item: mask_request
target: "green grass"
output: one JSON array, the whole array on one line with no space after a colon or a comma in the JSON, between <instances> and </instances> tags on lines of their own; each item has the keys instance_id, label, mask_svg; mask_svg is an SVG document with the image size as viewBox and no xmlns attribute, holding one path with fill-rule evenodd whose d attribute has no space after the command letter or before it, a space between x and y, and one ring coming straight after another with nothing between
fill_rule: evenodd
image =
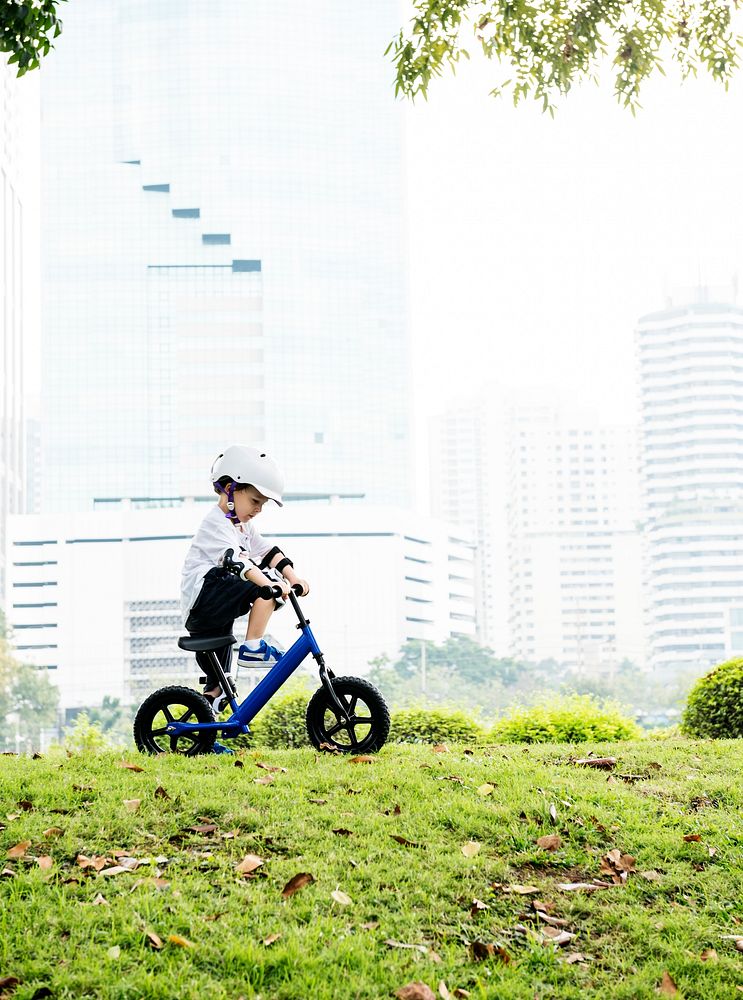
<instances>
[{"instance_id":1,"label":"green grass","mask_svg":"<svg viewBox=\"0 0 743 1000\"><path fill-rule=\"evenodd\" d=\"M30 840L26 856L4 863L14 874L0 878L0 976L18 977L15 1000L29 1000L43 986L57 999L86 997L239 1000L343 1000L388 997L411 980L468 991L472 998L656 998L664 971L671 975L682 998L733 998L743 980L743 954L722 935L743 933L743 786L740 775L740 743L646 742L598 746L511 746L437 753L429 746L389 746L369 764L303 750L246 753L240 760L219 756L191 759L125 757L145 768L140 774L120 767L121 755L0 759L0 852ZM600 878L601 857L614 847L635 857L637 871L622 885L589 893L560 891L557 884ZM117 849L142 861L137 870L107 876L78 866L78 854L111 856ZM563 947L543 943L532 901L542 901L575 937ZM614 778L571 762L589 751L618 757ZM298 872L310 872L316 881L283 900L282 887ZM266 861L255 877L240 878L235 866L249 853ZM556 831L563 843L554 853L539 849L535 839ZM475 942L503 948L507 957L474 958ZM475 857L465 857L460 848L471 840L482 845ZM536 896L506 891L515 884L538 887ZM187 829L211 821L218 829L211 834ZM336 888L352 898L349 906L332 900ZM148 930L164 941L160 951L148 945ZM191 948L169 942L169 934L189 939ZM35 859L51 855L53 867L44 871ZM123 800L141 799L138 811L128 812ZM255 766L260 761L287 771L268 772ZM589 956L585 962L566 962L573 952ZM718 958L701 961L704 949L715 949ZM488 907L471 914L474 898ZM489 795L477 792L486 783L495 787ZM389 940L422 948L390 947ZM272 773L270 786L254 782ZM393 834L420 846L399 844ZM44 836L52 826L65 832Z\"/></svg>"}]
</instances>

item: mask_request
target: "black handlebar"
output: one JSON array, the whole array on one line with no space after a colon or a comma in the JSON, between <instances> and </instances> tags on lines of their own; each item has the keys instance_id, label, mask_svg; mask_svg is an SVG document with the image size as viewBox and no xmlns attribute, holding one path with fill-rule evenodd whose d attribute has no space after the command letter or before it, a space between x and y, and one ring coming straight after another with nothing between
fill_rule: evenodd
<instances>
[{"instance_id":1,"label":"black handlebar","mask_svg":"<svg viewBox=\"0 0 743 1000\"><path fill-rule=\"evenodd\" d=\"M234 549L228 549L224 554L222 561L222 567L228 572L236 576L240 577L246 567L244 563L233 559ZM266 585L259 588L259 596L266 600L273 598L280 598L283 594L283 588L278 584ZM303 587L299 584L293 584L290 589L297 596L303 596Z\"/></svg>"}]
</instances>

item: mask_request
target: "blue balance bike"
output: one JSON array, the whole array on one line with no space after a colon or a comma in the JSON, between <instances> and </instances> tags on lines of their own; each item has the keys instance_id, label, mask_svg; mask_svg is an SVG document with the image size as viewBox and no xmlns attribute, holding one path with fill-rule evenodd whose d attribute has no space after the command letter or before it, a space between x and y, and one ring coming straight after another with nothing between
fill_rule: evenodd
<instances>
[{"instance_id":1,"label":"blue balance bike","mask_svg":"<svg viewBox=\"0 0 743 1000\"><path fill-rule=\"evenodd\" d=\"M200 693L186 686L167 686L152 693L138 709L133 726L135 743L141 752L155 754L170 752L191 756L212 752L217 735L227 740L249 732L249 724L310 653L318 663L321 686L310 699L306 713L306 724L309 740L318 749L358 753L377 752L387 740L390 727L389 710L380 692L369 681L354 677L336 677L326 665L321 651L297 600L301 588L295 587L288 594L297 617L300 636L242 702L238 704L236 686L230 674L232 647L237 643L233 634L211 638L185 636L178 640L179 647L204 657L226 696L231 712L229 718L216 720L211 703ZM232 559L233 550L228 550L222 567L238 577L245 565ZM262 587L261 598L280 597L281 587Z\"/></svg>"}]
</instances>

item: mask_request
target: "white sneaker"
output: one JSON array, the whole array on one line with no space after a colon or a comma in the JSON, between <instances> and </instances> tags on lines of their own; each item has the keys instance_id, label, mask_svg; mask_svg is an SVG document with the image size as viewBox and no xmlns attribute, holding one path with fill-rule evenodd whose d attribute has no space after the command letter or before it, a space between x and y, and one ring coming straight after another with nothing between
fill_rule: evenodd
<instances>
[{"instance_id":1,"label":"white sneaker","mask_svg":"<svg viewBox=\"0 0 743 1000\"><path fill-rule=\"evenodd\" d=\"M241 645L238 654L238 664L247 667L270 667L277 663L284 654L275 647L268 644L265 639L261 639L258 649L250 649L245 643Z\"/></svg>"}]
</instances>

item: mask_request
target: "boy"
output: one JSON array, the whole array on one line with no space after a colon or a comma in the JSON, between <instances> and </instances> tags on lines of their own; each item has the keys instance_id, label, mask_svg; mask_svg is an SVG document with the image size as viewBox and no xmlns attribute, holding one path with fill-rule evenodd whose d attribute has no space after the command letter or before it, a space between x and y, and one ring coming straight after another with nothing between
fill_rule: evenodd
<instances>
[{"instance_id":1,"label":"boy","mask_svg":"<svg viewBox=\"0 0 743 1000\"><path fill-rule=\"evenodd\" d=\"M182 570L181 606L186 628L192 635L214 636L229 635L236 619L250 612L246 637L238 652L238 663L247 666L273 666L281 657L282 653L266 642L264 636L269 619L276 606L275 598L265 599L258 596L261 587L276 584L262 571L270 569L282 574L284 598L292 585L300 584L304 596L309 592L309 584L295 574L292 561L276 546L265 540L254 528L252 522L269 499L282 506L283 476L275 462L264 452L247 446L233 445L219 455L212 466L211 475L214 490L219 496L218 503L207 514L193 539ZM197 660L208 678L203 694L213 705L215 716L223 708L226 700L204 654L197 654ZM222 566L227 549L234 550L233 558L246 564L245 580L230 574Z\"/></svg>"}]
</instances>

